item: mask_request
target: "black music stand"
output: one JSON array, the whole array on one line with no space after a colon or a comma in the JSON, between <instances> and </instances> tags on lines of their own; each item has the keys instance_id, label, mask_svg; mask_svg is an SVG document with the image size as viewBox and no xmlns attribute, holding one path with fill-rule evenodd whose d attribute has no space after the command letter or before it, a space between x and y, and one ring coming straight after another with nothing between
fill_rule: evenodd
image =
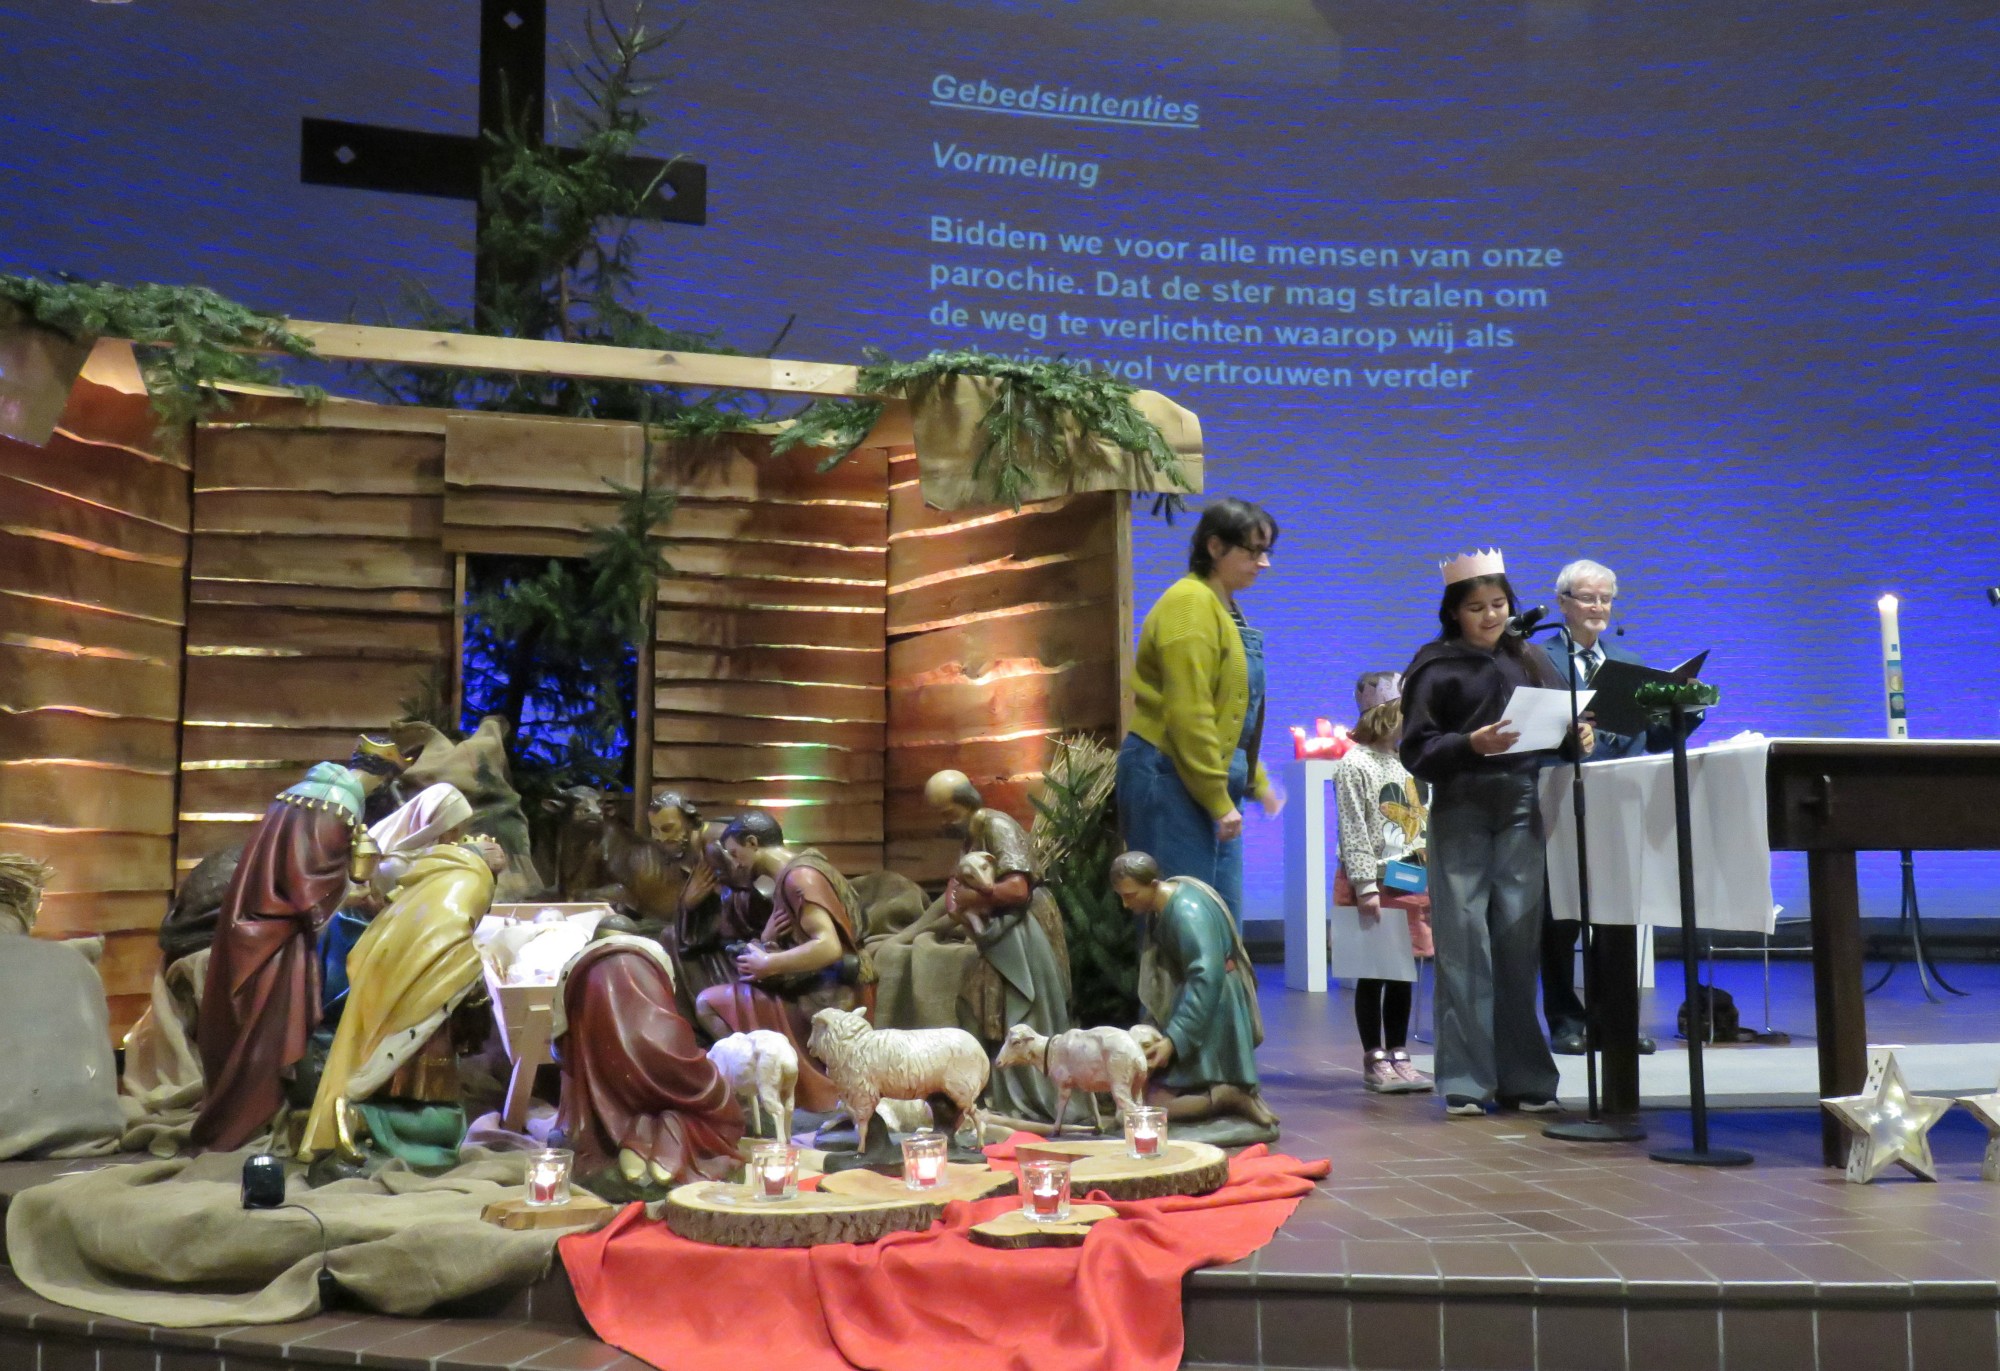
<instances>
[{"instance_id":1,"label":"black music stand","mask_svg":"<svg viewBox=\"0 0 2000 1371\"><path fill-rule=\"evenodd\" d=\"M1662 685L1644 686L1638 696L1643 704L1652 693L1666 695L1673 735L1672 757L1685 1000L1691 1013L1698 1002L1698 941L1693 882L1693 858L1690 817L1691 805L1686 743L1686 686ZM1754 1156L1740 1149L1710 1147L1703 1062L1703 1035L1691 1019L1687 1045L1688 1050L1692 1143L1689 1148L1666 1148L1650 1150L1651 1159L1662 1163L1718 1167L1748 1165Z\"/></svg>"},{"instance_id":2,"label":"black music stand","mask_svg":"<svg viewBox=\"0 0 2000 1371\"><path fill-rule=\"evenodd\" d=\"M1584 967L1585 1052L1587 1095L1587 1111L1585 1119L1560 1121L1544 1126L1543 1136L1566 1141L1601 1142L1637 1141L1646 1137L1646 1130L1634 1121L1616 1121L1600 1117L1598 1058L1601 1036L1598 985L1598 961L1591 915L1587 848L1583 759L1572 761L1572 800L1574 835L1577 857L1577 898ZM1576 734L1579 721L1577 682L1579 649L1566 626L1559 630L1567 656L1571 736Z\"/></svg>"}]
</instances>

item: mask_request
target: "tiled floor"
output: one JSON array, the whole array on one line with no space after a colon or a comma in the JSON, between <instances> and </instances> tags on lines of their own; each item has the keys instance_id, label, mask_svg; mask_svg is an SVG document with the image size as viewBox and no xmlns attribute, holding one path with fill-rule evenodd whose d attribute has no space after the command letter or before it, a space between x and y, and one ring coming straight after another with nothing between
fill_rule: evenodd
<instances>
[{"instance_id":1,"label":"tiled floor","mask_svg":"<svg viewBox=\"0 0 2000 1371\"><path fill-rule=\"evenodd\" d=\"M1811 1109L1713 1112L1712 1142L1753 1152L1756 1164L1739 1170L1681 1168L1650 1162L1645 1148L1688 1141L1686 1111L1647 1113L1645 1144L1572 1144L1543 1139L1540 1120L1517 1115L1447 1121L1433 1096L1372 1097L1359 1088L1359 1050L1346 994L1312 997L1265 987L1267 1042L1259 1057L1269 1098L1284 1120L1284 1150L1332 1159L1332 1172L1269 1246L1237 1266L1196 1273L1189 1283L1189 1361L1202 1364L1320 1367L1864 1368L1926 1368L1925 1348L1952 1346L1954 1366L2000 1368L1995 1313L2000 1306L2000 1187L1978 1180L1986 1132L1958 1110L1932 1130L1941 1183L1931 1186L1899 1172L1863 1187L1820 1165L1818 1116ZM1907 972L1870 1006L1875 1038L1973 1041L2000 1036L1991 1004L2000 991L2000 969L1955 966L1946 973L1981 998L1929 1006ZM1806 1037L1812 1014L1804 966L1777 966L1774 1018ZM1649 995L1651 1031L1668 1040L1673 1006ZM1721 985L1762 970L1724 963Z\"/></svg>"},{"instance_id":2,"label":"tiled floor","mask_svg":"<svg viewBox=\"0 0 2000 1371\"><path fill-rule=\"evenodd\" d=\"M1283 992L1272 978L1263 995L1268 1040L1260 1054L1269 1097L1284 1119L1284 1150L1332 1160L1332 1172L1269 1246L1242 1263L1193 1275L1186 1296L1190 1366L1587 1369L1591 1371L1927 1371L2000 1371L2000 1187L1977 1179L1986 1135L1969 1116L1954 1111L1932 1133L1942 1181L1930 1186L1899 1174L1859 1187L1818 1164L1818 1121L1812 1110L1717 1111L1713 1140L1753 1151L1757 1164L1735 1171L1684 1169L1649 1162L1643 1145L1578 1145L1542 1139L1539 1119L1446 1120L1431 1096L1375 1097L1362 1092L1350 1001ZM638 1371L639 1364L589 1339L557 1279L483 1318L413 1321L338 1315L266 1330L107 1333L107 1322L44 1305L0 1272L0 1371L38 1363L6 1359L38 1345L41 1370L256 1371L313 1364L546 1371ZM1907 970L1869 1005L1875 1040L1978 1042L2000 1037L2000 967L1953 966L1946 972L1977 998L1928 1005ZM1783 962L1774 966L1776 1024L1807 1040L1812 1020L1806 967ZM1718 980L1761 1019L1761 966L1724 962ZM0 1197L74 1164L0 1164ZM1680 1112L1647 1115L1653 1145L1685 1142L1688 1117ZM1666 1041L1678 996L1648 996L1648 1023Z\"/></svg>"}]
</instances>

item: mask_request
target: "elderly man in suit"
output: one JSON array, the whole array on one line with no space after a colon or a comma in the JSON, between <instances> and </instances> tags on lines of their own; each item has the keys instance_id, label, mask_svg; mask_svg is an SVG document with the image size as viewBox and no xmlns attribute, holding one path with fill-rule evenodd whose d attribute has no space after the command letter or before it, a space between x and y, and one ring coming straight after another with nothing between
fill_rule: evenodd
<instances>
[{"instance_id":1,"label":"elderly man in suit","mask_svg":"<svg viewBox=\"0 0 2000 1371\"><path fill-rule=\"evenodd\" d=\"M1541 644L1561 678L1586 688L1606 660L1638 663L1639 658L1607 636L1619 585L1615 573L1597 562L1578 559L1561 568L1555 587L1566 630ZM1586 1047L1586 1016L1574 985L1574 960L1581 927L1575 920L1556 921L1545 903L1543 934L1543 1002L1554 1053L1579 1055ZM1597 729L1590 762L1665 750L1672 746L1671 727L1662 723L1643 735L1621 735ZM1636 936L1628 927L1602 930L1599 941L1599 984L1609 976L1636 978ZM1654 1040L1642 1033L1637 1036L1641 1054L1655 1051Z\"/></svg>"}]
</instances>

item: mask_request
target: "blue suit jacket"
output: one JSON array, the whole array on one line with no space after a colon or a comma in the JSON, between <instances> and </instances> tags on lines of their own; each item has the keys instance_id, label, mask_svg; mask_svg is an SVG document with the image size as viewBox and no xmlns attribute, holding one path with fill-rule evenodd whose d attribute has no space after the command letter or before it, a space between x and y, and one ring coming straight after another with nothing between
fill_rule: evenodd
<instances>
[{"instance_id":1,"label":"blue suit jacket","mask_svg":"<svg viewBox=\"0 0 2000 1371\"><path fill-rule=\"evenodd\" d=\"M1673 747L1673 732L1670 723L1655 724L1643 736L1628 736L1597 729L1594 749L1586 760L1607 760L1669 750ZM1570 683L1572 666L1566 651L1566 640L1559 635L1537 643L1566 687ZM1596 644L1607 661L1614 660L1644 665L1639 656L1610 639L1601 637ZM1688 716L1689 733L1699 726L1702 716L1697 712Z\"/></svg>"}]
</instances>

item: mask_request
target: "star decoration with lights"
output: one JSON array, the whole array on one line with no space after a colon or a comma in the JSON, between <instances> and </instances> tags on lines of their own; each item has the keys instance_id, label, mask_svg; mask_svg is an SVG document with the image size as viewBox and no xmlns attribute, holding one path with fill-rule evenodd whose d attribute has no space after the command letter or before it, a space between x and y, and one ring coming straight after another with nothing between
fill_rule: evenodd
<instances>
[{"instance_id":1,"label":"star decoration with lights","mask_svg":"<svg viewBox=\"0 0 2000 1371\"><path fill-rule=\"evenodd\" d=\"M1980 1178L1985 1181L2000 1181L2000 1089L1993 1093L1964 1097L1957 1101L1982 1122L1988 1133L1988 1141Z\"/></svg>"},{"instance_id":2,"label":"star decoration with lights","mask_svg":"<svg viewBox=\"0 0 2000 1371\"><path fill-rule=\"evenodd\" d=\"M1930 1128L1954 1105L1950 1098L1911 1095L1892 1050L1876 1049L1870 1053L1867 1083L1860 1095L1822 1099L1822 1103L1855 1137L1850 1140L1846 1179L1855 1183L1872 1182L1892 1164L1900 1165L1925 1180L1937 1180L1928 1135Z\"/></svg>"}]
</instances>

